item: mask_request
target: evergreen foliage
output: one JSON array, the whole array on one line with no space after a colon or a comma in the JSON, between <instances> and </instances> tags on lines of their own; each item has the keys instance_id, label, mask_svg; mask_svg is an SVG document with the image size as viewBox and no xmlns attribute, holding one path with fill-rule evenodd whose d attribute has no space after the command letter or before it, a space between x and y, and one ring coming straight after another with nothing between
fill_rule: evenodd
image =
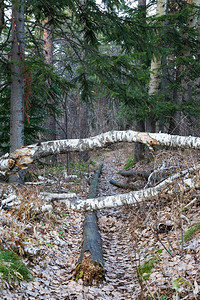
<instances>
[{"instance_id":1,"label":"evergreen foliage","mask_svg":"<svg viewBox=\"0 0 200 300\"><path fill-rule=\"evenodd\" d=\"M44 131L42 125L47 115L63 113L60 108L63 101L63 95L74 94L81 95L82 100L92 103L93 99L108 95L120 102L119 117L139 121L154 115L156 120L162 120L168 128L170 118L176 111L180 111L189 118L199 116L200 110L198 105L198 91L194 83L200 75L200 69L198 61L199 45L199 27L187 25L191 17L199 18L199 8L180 0L176 6L173 0L169 1L168 13L164 16L159 17L147 14L155 5L155 1L150 1L146 7L131 7L127 1L117 0L108 1L104 0L100 6L93 0L60 1L46 0L27 0L25 4L26 23L25 58L23 69L25 86L25 143L32 143L36 138L38 131ZM11 27L9 13L6 13L6 22L1 29L0 42L0 67L2 71L0 75L0 136L1 140L0 151L8 151L9 145L8 138L10 99L10 59L9 55L11 47L10 40ZM50 22L54 28L54 68L44 63L44 59L42 35L43 31L43 20L50 16ZM161 73L161 85L158 94L148 96L150 73L150 63L153 57L162 58ZM7 1L5 5L9 7L12 1ZM49 98L53 99L53 103L49 102ZM52 82L48 86L46 82Z\"/></svg>"}]
</instances>

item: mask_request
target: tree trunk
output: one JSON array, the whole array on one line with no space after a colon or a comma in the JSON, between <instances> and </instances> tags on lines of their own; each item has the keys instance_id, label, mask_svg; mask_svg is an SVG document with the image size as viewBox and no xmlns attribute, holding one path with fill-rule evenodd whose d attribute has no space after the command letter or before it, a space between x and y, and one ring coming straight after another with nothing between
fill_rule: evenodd
<instances>
[{"instance_id":1,"label":"tree trunk","mask_svg":"<svg viewBox=\"0 0 200 300\"><path fill-rule=\"evenodd\" d=\"M172 116L170 118L169 128L169 132L170 134L179 135L180 133L181 115L181 111L177 109L176 109ZM180 107L180 106L182 102L182 96L180 92L176 87L173 91L173 100L176 105ZM174 82L176 82L180 81L181 68L180 66L176 69L175 74L175 78Z\"/></svg>"},{"instance_id":2,"label":"tree trunk","mask_svg":"<svg viewBox=\"0 0 200 300\"><path fill-rule=\"evenodd\" d=\"M141 179L141 178L147 180L148 178L151 174L150 172L142 171L126 171L123 170L119 171L119 174L123 176L128 177L134 178Z\"/></svg>"},{"instance_id":3,"label":"tree trunk","mask_svg":"<svg viewBox=\"0 0 200 300\"><path fill-rule=\"evenodd\" d=\"M200 149L200 138L191 136L187 137L183 136L178 136L160 133L151 133L137 132L129 130L127 131L112 131L98 135L94 137L82 139L63 140L59 140L46 142L42 142L40 145L36 144L25 147L18 149L9 155L8 153L0 157L0 175L4 175L8 174L15 173L21 169L26 169L30 163L37 159L51 155L60 154L65 154L68 152L89 151L98 148L102 148L108 145L113 144L119 142L138 142L147 145L152 152L153 150L152 146L157 145L161 145L171 147L178 147Z\"/></svg>"},{"instance_id":4,"label":"tree trunk","mask_svg":"<svg viewBox=\"0 0 200 300\"><path fill-rule=\"evenodd\" d=\"M82 103L81 107L80 108L80 138L85 138L87 137L89 133L88 116L88 107L86 103ZM88 161L89 157L89 154L87 150L86 152L80 153L80 160L84 162Z\"/></svg>"},{"instance_id":5,"label":"tree trunk","mask_svg":"<svg viewBox=\"0 0 200 300\"><path fill-rule=\"evenodd\" d=\"M76 269L76 281L80 278L85 282L83 283L91 285L94 281L95 282L99 283L103 281L104 277L103 259L102 248L102 244L100 235L98 231L97 219L97 215L96 211L91 211L86 214L85 219L83 231L83 243L81 253ZM98 168L94 176L93 180L91 184L90 189L88 196L88 199L97 197L97 193L98 181L103 164L101 163Z\"/></svg>"},{"instance_id":6,"label":"tree trunk","mask_svg":"<svg viewBox=\"0 0 200 300\"><path fill-rule=\"evenodd\" d=\"M19 0L17 1L13 1L12 8L12 37L11 60L11 101L10 124L10 153L14 152L17 149L24 145L24 85L23 74L24 52L24 0ZM22 183L23 181L22 171L19 177L15 176L17 175L10 176L10 182L17 182Z\"/></svg>"},{"instance_id":7,"label":"tree trunk","mask_svg":"<svg viewBox=\"0 0 200 300\"><path fill-rule=\"evenodd\" d=\"M158 59L154 56L151 62L151 68L150 66L151 75L150 73L149 92L149 97L150 97L157 94L159 90L160 82L160 75L161 59ZM156 120L153 112L151 112L152 115L147 118L146 123L146 131L149 132L156 132ZM166 13L167 1L168 0L158 0L157 5L157 15L160 16L164 15Z\"/></svg>"},{"instance_id":8,"label":"tree trunk","mask_svg":"<svg viewBox=\"0 0 200 300\"><path fill-rule=\"evenodd\" d=\"M149 179L151 175L151 182L154 182L159 181L163 179L163 177L157 176L155 176L157 175L150 172L142 171L126 171L122 170L118 172L120 173L119 174L126 177L146 180L150 180ZM162 170L158 170L161 172L162 172Z\"/></svg>"},{"instance_id":9,"label":"tree trunk","mask_svg":"<svg viewBox=\"0 0 200 300\"><path fill-rule=\"evenodd\" d=\"M135 162L137 162L142 159L144 158L145 152L145 148L143 144L137 143L136 145L135 143L134 159ZM136 123L135 129L136 127L136 131L143 132L145 131L145 122L142 120L138 121Z\"/></svg>"},{"instance_id":10,"label":"tree trunk","mask_svg":"<svg viewBox=\"0 0 200 300\"><path fill-rule=\"evenodd\" d=\"M51 24L49 22L51 21L51 17L47 17L44 21L43 39L44 43L43 48L44 52L45 62L51 66L53 66L53 28ZM45 121L44 127L49 131L45 133L45 139L48 140L56 140L56 123L55 114L52 114L52 112L51 113L48 117ZM52 163L56 163L57 160L55 156L51 158L52 162ZM47 80L47 86L50 87L51 85L51 80ZM50 98L49 101L50 104L53 104L53 99ZM49 113L47 109L47 111L48 114L50 114Z\"/></svg>"},{"instance_id":11,"label":"tree trunk","mask_svg":"<svg viewBox=\"0 0 200 300\"><path fill-rule=\"evenodd\" d=\"M66 206L72 209L84 210L88 211L100 209L109 208L125 205L130 205L137 204L142 201L151 200L152 196L153 199L161 193L161 195L170 194L171 196L174 192L177 196L177 193L184 193L193 189L198 189L198 191L200 187L199 176L200 164L190 168L179 172L174 174L155 186L150 188L145 188L142 190L130 192L126 194L118 194L113 196L109 196L96 198L75 200L68 200L68 198L63 200ZM20 202L15 193L12 194L5 200L8 207L8 201L10 207L16 206L20 204ZM88 253L86 253L86 261L88 261ZM191 173L194 173L197 172L197 175ZM12 204L11 201L15 201Z\"/></svg>"},{"instance_id":12,"label":"tree trunk","mask_svg":"<svg viewBox=\"0 0 200 300\"><path fill-rule=\"evenodd\" d=\"M134 156L134 161L137 162L144 158L145 154L145 149L144 145L137 143L136 145L135 143ZM145 23L146 21L146 0L138 0L138 10L142 10L140 11L143 12L143 18ZM145 130L145 121L143 120L139 120L141 121L136 121L136 123L135 130L137 131L144 132ZM139 61L138 63L140 66L141 62L141 61Z\"/></svg>"},{"instance_id":13,"label":"tree trunk","mask_svg":"<svg viewBox=\"0 0 200 300\"><path fill-rule=\"evenodd\" d=\"M0 36L2 31L3 30L4 24L4 0L0 0Z\"/></svg>"}]
</instances>

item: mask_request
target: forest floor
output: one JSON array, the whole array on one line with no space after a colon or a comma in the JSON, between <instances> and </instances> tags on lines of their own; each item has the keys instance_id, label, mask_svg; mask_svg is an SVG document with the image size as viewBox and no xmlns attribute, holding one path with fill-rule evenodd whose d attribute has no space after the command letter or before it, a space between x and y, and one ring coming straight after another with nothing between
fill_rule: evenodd
<instances>
[{"instance_id":1,"label":"forest floor","mask_svg":"<svg viewBox=\"0 0 200 300\"><path fill-rule=\"evenodd\" d=\"M173 195L162 193L157 197L134 205L102 210L98 212L98 220L99 230L102 240L104 263L106 272L105 277L105 282L99 285L85 286L82 279L75 281L74 272L81 248L84 213L66 208L64 203L53 201L53 211L36 213L34 207L40 208L45 203L37 196L42 192L75 192L78 198L87 198L90 181L98 164L103 158L104 162L102 172L99 181L99 196L113 195L127 192L108 183L111 178L126 183L127 179L119 175L118 171L123 169L133 150L132 145L119 144L110 148L91 153L91 162L89 170L85 170L83 165L75 164L73 173L79 177L73 181L66 181L66 170L62 168L45 168L34 169L31 176L33 181L43 181L43 183L36 185L27 184L18 190L18 195L22 200L19 209L0 210L0 229L1 242L0 246L6 249L13 249L22 255L24 263L31 269L34 280L29 282L22 281L18 284L8 284L1 279L0 299L4 300L19 299L78 299L98 300L121 299L200 299L200 197L198 189L189 190L184 193L180 191L177 184L177 192ZM130 170L152 171L163 167L168 170L167 175L198 164L199 160L198 152L190 150L158 150L150 156L150 158L133 165ZM23 254L25 245L37 250L32 256ZM144 188L147 182L140 178L134 183Z\"/></svg>"}]
</instances>

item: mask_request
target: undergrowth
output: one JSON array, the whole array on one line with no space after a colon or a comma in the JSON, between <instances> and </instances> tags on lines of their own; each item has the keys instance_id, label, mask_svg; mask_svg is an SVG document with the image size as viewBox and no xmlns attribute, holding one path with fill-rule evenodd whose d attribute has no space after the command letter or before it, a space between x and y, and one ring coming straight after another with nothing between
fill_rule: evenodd
<instances>
[{"instance_id":1,"label":"undergrowth","mask_svg":"<svg viewBox=\"0 0 200 300\"><path fill-rule=\"evenodd\" d=\"M184 235L184 241L186 241L192 239L193 235L198 232L200 231L200 222L198 222L198 223L189 228L185 234Z\"/></svg>"},{"instance_id":2,"label":"undergrowth","mask_svg":"<svg viewBox=\"0 0 200 300\"><path fill-rule=\"evenodd\" d=\"M146 262L145 262L138 267L138 273L141 279L148 280L151 274L151 270L153 269L155 265L160 259L158 257L154 257L150 259Z\"/></svg>"},{"instance_id":3,"label":"undergrowth","mask_svg":"<svg viewBox=\"0 0 200 300\"><path fill-rule=\"evenodd\" d=\"M8 251L6 250L0 249L0 279L12 284L13 283L17 281L23 281L21 280L29 281L33 280L33 278L29 270L24 264L16 253L12 251Z\"/></svg>"},{"instance_id":4,"label":"undergrowth","mask_svg":"<svg viewBox=\"0 0 200 300\"><path fill-rule=\"evenodd\" d=\"M134 158L134 154L131 154L129 158L127 160L125 164L124 169L127 170L133 167L133 166L135 162Z\"/></svg>"}]
</instances>

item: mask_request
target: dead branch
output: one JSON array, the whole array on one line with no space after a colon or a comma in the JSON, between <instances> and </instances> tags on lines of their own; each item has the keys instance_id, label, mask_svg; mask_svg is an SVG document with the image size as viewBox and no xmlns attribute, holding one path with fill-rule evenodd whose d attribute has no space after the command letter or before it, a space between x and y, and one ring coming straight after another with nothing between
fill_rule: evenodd
<instances>
[{"instance_id":1,"label":"dead branch","mask_svg":"<svg viewBox=\"0 0 200 300\"><path fill-rule=\"evenodd\" d=\"M128 184L120 182L119 182L113 179L112 179L108 182L111 182L109 183L119 188L123 189L127 189L134 190L134 191L139 189L140 187L136 185L132 184Z\"/></svg>"},{"instance_id":2,"label":"dead branch","mask_svg":"<svg viewBox=\"0 0 200 300\"><path fill-rule=\"evenodd\" d=\"M125 177L137 178L148 179L148 177L149 177L151 173L150 172L135 170L137 171L129 171L121 170L120 169L119 174Z\"/></svg>"}]
</instances>

